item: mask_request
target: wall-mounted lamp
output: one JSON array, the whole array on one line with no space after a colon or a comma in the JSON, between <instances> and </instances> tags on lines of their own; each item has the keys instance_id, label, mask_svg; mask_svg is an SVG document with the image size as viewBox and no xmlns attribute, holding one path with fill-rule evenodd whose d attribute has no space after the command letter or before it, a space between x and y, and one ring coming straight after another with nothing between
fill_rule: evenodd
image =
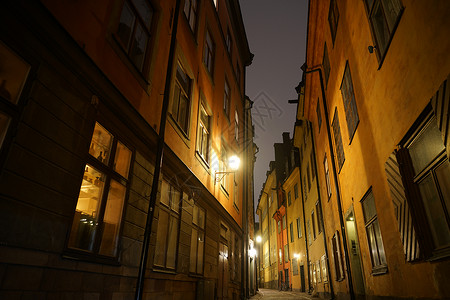
<instances>
[{"instance_id":1,"label":"wall-mounted lamp","mask_svg":"<svg viewBox=\"0 0 450 300\"><path fill-rule=\"evenodd\" d=\"M257 235L259 236L256 236L256 241L257 243L261 243L262 239L261 236Z\"/></svg>"},{"instance_id":2,"label":"wall-mounted lamp","mask_svg":"<svg viewBox=\"0 0 450 300\"><path fill-rule=\"evenodd\" d=\"M215 172L214 184L221 181L227 174L234 173L238 170L240 163L240 158L235 155L234 155L229 158L228 165L231 170L232 171Z\"/></svg>"},{"instance_id":3,"label":"wall-mounted lamp","mask_svg":"<svg viewBox=\"0 0 450 300\"><path fill-rule=\"evenodd\" d=\"M254 258L257 254L257 252L255 248L252 248L248 250L248 253L250 257Z\"/></svg>"},{"instance_id":4,"label":"wall-mounted lamp","mask_svg":"<svg viewBox=\"0 0 450 300\"><path fill-rule=\"evenodd\" d=\"M300 259L298 258L300 258L300 254L296 253L294 254L294 258Z\"/></svg>"},{"instance_id":5,"label":"wall-mounted lamp","mask_svg":"<svg viewBox=\"0 0 450 300\"><path fill-rule=\"evenodd\" d=\"M370 54L372 54L374 50L376 47L377 46L368 46L368 50Z\"/></svg>"}]
</instances>

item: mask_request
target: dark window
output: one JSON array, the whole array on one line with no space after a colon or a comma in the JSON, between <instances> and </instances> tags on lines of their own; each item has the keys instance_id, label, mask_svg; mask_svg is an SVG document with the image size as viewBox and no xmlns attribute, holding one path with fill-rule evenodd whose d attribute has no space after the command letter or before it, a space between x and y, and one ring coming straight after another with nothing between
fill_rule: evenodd
<instances>
[{"instance_id":1,"label":"dark window","mask_svg":"<svg viewBox=\"0 0 450 300\"><path fill-rule=\"evenodd\" d=\"M308 191L311 189L311 183L310 168L309 164L308 162L306 171L307 175Z\"/></svg>"},{"instance_id":2,"label":"dark window","mask_svg":"<svg viewBox=\"0 0 450 300\"><path fill-rule=\"evenodd\" d=\"M297 182L294 186L294 197L296 200L299 196L298 189L298 185Z\"/></svg>"},{"instance_id":3,"label":"dark window","mask_svg":"<svg viewBox=\"0 0 450 300\"><path fill-rule=\"evenodd\" d=\"M231 57L232 55L232 37L229 29L227 29L226 43L226 47L228 52L230 55Z\"/></svg>"},{"instance_id":4,"label":"dark window","mask_svg":"<svg viewBox=\"0 0 450 300\"><path fill-rule=\"evenodd\" d=\"M203 274L204 249L205 231L205 210L194 203L193 210L193 214L191 236L190 263L189 272L196 274Z\"/></svg>"},{"instance_id":5,"label":"dark window","mask_svg":"<svg viewBox=\"0 0 450 300\"><path fill-rule=\"evenodd\" d=\"M340 171L344 163L345 159L344 149L343 147L342 138L340 130L339 120L337 111L336 107L332 123L333 132L334 136L334 140L335 144L338 163L339 167L339 171Z\"/></svg>"},{"instance_id":6,"label":"dark window","mask_svg":"<svg viewBox=\"0 0 450 300\"><path fill-rule=\"evenodd\" d=\"M300 218L298 218L296 219L297 227L297 237L300 238L302 237L302 232L301 227Z\"/></svg>"},{"instance_id":7,"label":"dark window","mask_svg":"<svg viewBox=\"0 0 450 300\"><path fill-rule=\"evenodd\" d=\"M319 131L320 133L320 131L322 120L320 105L319 99L318 97L316 111L317 115L317 119Z\"/></svg>"},{"instance_id":8,"label":"dark window","mask_svg":"<svg viewBox=\"0 0 450 300\"><path fill-rule=\"evenodd\" d=\"M316 237L316 231L315 218L315 214L314 209L311 214L312 231L313 238L315 241Z\"/></svg>"},{"instance_id":9,"label":"dark window","mask_svg":"<svg viewBox=\"0 0 450 300\"><path fill-rule=\"evenodd\" d=\"M198 1L196 0L185 0L184 13L187 19L192 32L196 31L197 20L198 16Z\"/></svg>"},{"instance_id":10,"label":"dark window","mask_svg":"<svg viewBox=\"0 0 450 300\"><path fill-rule=\"evenodd\" d=\"M279 221L277 222L278 226L278 233L281 233L281 221Z\"/></svg>"},{"instance_id":11,"label":"dark window","mask_svg":"<svg viewBox=\"0 0 450 300\"><path fill-rule=\"evenodd\" d=\"M283 230L286 229L286 218L285 214L282 218L282 228Z\"/></svg>"},{"instance_id":12,"label":"dark window","mask_svg":"<svg viewBox=\"0 0 450 300\"><path fill-rule=\"evenodd\" d=\"M400 0L365 0L366 7L369 15L369 19L375 39L376 49L379 59L383 60L389 44L392 38L403 11L403 7Z\"/></svg>"},{"instance_id":13,"label":"dark window","mask_svg":"<svg viewBox=\"0 0 450 300\"><path fill-rule=\"evenodd\" d=\"M321 233L323 229L322 227L323 223L322 214L319 203L319 201L317 201L315 205L317 217L317 223L318 233Z\"/></svg>"},{"instance_id":14,"label":"dark window","mask_svg":"<svg viewBox=\"0 0 450 300\"><path fill-rule=\"evenodd\" d=\"M304 176L303 181L304 198L305 202L307 200L307 196L306 181L306 176Z\"/></svg>"},{"instance_id":15,"label":"dark window","mask_svg":"<svg viewBox=\"0 0 450 300\"><path fill-rule=\"evenodd\" d=\"M377 218L377 214L373 195L371 189L364 197L361 201L363 210L365 224L367 236L372 263L372 272L375 274L385 273L387 270L387 266L386 257L383 244L382 239L379 223Z\"/></svg>"},{"instance_id":16,"label":"dark window","mask_svg":"<svg viewBox=\"0 0 450 300\"><path fill-rule=\"evenodd\" d=\"M205 41L203 58L203 62L207 69L212 78L213 76L214 67L215 51L215 44L212 39L210 32L207 29L206 34Z\"/></svg>"},{"instance_id":17,"label":"dark window","mask_svg":"<svg viewBox=\"0 0 450 300\"><path fill-rule=\"evenodd\" d=\"M339 13L337 5L337 0L331 0L330 3L330 5L328 19L330 27L330 30L332 38L333 43L333 45L335 40L337 29L339 17Z\"/></svg>"},{"instance_id":18,"label":"dark window","mask_svg":"<svg viewBox=\"0 0 450 300\"><path fill-rule=\"evenodd\" d=\"M234 130L235 140L238 144L239 141L239 117L237 109L237 108L236 106L235 113L235 126Z\"/></svg>"},{"instance_id":19,"label":"dark window","mask_svg":"<svg viewBox=\"0 0 450 300\"><path fill-rule=\"evenodd\" d=\"M349 67L348 61L347 61L341 86L341 90L345 112L347 123L350 142L353 138L357 126L359 122L359 117L356 104L355 97L351 75Z\"/></svg>"},{"instance_id":20,"label":"dark window","mask_svg":"<svg viewBox=\"0 0 450 300\"><path fill-rule=\"evenodd\" d=\"M290 224L290 241L291 243L294 242L294 229L292 221Z\"/></svg>"},{"instance_id":21,"label":"dark window","mask_svg":"<svg viewBox=\"0 0 450 300\"><path fill-rule=\"evenodd\" d=\"M312 152L310 154L310 158L311 172L312 182L316 176L316 173L314 159L314 152Z\"/></svg>"},{"instance_id":22,"label":"dark window","mask_svg":"<svg viewBox=\"0 0 450 300\"><path fill-rule=\"evenodd\" d=\"M161 268L171 269L174 270L176 265L178 238L180 211L182 200L182 193L164 179L161 186L161 191L159 211L157 232L155 253L154 256L154 265Z\"/></svg>"},{"instance_id":23,"label":"dark window","mask_svg":"<svg viewBox=\"0 0 450 300\"><path fill-rule=\"evenodd\" d=\"M288 206L290 206L292 201L291 196L291 191L289 191L288 194Z\"/></svg>"},{"instance_id":24,"label":"dark window","mask_svg":"<svg viewBox=\"0 0 450 300\"><path fill-rule=\"evenodd\" d=\"M116 35L122 47L130 59L139 71L143 71L146 59L147 49L150 40L152 24L154 13L153 9L148 0L126 0L123 6Z\"/></svg>"},{"instance_id":25,"label":"dark window","mask_svg":"<svg viewBox=\"0 0 450 300\"><path fill-rule=\"evenodd\" d=\"M229 84L227 79L225 79L224 92L224 97L223 108L226 115L229 120L230 111L231 99L231 92Z\"/></svg>"},{"instance_id":26,"label":"dark window","mask_svg":"<svg viewBox=\"0 0 450 300\"><path fill-rule=\"evenodd\" d=\"M198 128L197 145L197 152L202 158L206 163L209 163L210 133L210 117L207 113L205 108L202 103L200 106L200 115Z\"/></svg>"},{"instance_id":27,"label":"dark window","mask_svg":"<svg viewBox=\"0 0 450 300\"><path fill-rule=\"evenodd\" d=\"M103 256L118 257L119 235L121 226L122 214L129 184L129 174L132 158L132 151L123 144L100 124L96 123L92 137L89 152L73 220L68 244L70 248L78 249Z\"/></svg>"},{"instance_id":28,"label":"dark window","mask_svg":"<svg viewBox=\"0 0 450 300\"><path fill-rule=\"evenodd\" d=\"M324 45L324 51L322 63L324 72L325 80L325 86L327 86L328 81L330 73L331 68L329 59L327 47L326 42Z\"/></svg>"},{"instance_id":29,"label":"dark window","mask_svg":"<svg viewBox=\"0 0 450 300\"><path fill-rule=\"evenodd\" d=\"M177 67L175 84L173 100L172 105L171 115L178 125L187 136L188 133L189 123L190 107L191 80L181 67L179 64Z\"/></svg>"},{"instance_id":30,"label":"dark window","mask_svg":"<svg viewBox=\"0 0 450 300\"><path fill-rule=\"evenodd\" d=\"M342 259L341 252L340 240L339 231L336 231L332 238L332 252L334 260L334 264L336 275L336 280L339 281L343 279L344 279L344 272Z\"/></svg>"},{"instance_id":31,"label":"dark window","mask_svg":"<svg viewBox=\"0 0 450 300\"><path fill-rule=\"evenodd\" d=\"M327 194L329 200L331 196L331 185L329 172L329 168L326 154L325 153L324 164L324 171L326 179L326 182Z\"/></svg>"}]
</instances>

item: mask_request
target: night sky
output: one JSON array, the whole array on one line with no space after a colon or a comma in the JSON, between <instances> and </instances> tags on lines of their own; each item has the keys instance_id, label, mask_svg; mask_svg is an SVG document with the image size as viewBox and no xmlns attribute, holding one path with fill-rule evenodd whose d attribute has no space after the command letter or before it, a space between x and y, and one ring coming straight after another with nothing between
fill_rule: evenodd
<instances>
[{"instance_id":1,"label":"night sky","mask_svg":"<svg viewBox=\"0 0 450 300\"><path fill-rule=\"evenodd\" d=\"M255 55L253 62L247 69L246 84L246 93L254 103L253 108L253 120L255 127L255 142L259 148L254 172L255 208L264 182L270 161L274 159L274 143L282 142L282 132L290 132L291 138L294 126L296 110L296 104L288 104L288 100L297 98L295 88L301 80L302 71L300 69L305 60L306 44L307 10L308 0L240 0L241 8L251 52Z\"/></svg>"}]
</instances>

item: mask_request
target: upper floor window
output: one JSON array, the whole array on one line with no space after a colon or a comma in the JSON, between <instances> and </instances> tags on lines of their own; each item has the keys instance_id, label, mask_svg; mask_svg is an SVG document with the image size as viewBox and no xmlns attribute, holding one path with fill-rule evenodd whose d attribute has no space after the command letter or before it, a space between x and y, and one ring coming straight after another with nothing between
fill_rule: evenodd
<instances>
[{"instance_id":1,"label":"upper floor window","mask_svg":"<svg viewBox=\"0 0 450 300\"><path fill-rule=\"evenodd\" d=\"M337 154L336 152L338 163L339 169L340 171L342 167L345 160L344 148L343 147L342 138L340 130L339 120L337 111L336 107L332 123L333 132L334 136L334 140Z\"/></svg>"},{"instance_id":2,"label":"upper floor window","mask_svg":"<svg viewBox=\"0 0 450 300\"><path fill-rule=\"evenodd\" d=\"M323 229L323 225L322 212L320 208L319 201L317 201L315 205L317 218L317 223L318 233L321 233Z\"/></svg>"},{"instance_id":3,"label":"upper floor window","mask_svg":"<svg viewBox=\"0 0 450 300\"><path fill-rule=\"evenodd\" d=\"M312 151L311 150L310 157L311 172L312 182L316 176L316 171L314 157L314 152Z\"/></svg>"},{"instance_id":4,"label":"upper floor window","mask_svg":"<svg viewBox=\"0 0 450 300\"><path fill-rule=\"evenodd\" d=\"M282 228L283 230L286 229L286 217L287 216L283 215L282 220Z\"/></svg>"},{"instance_id":5,"label":"upper floor window","mask_svg":"<svg viewBox=\"0 0 450 300\"><path fill-rule=\"evenodd\" d=\"M236 107L235 114L235 129L234 133L235 137L235 140L238 144L239 140L239 118L237 110L237 109Z\"/></svg>"},{"instance_id":6,"label":"upper floor window","mask_svg":"<svg viewBox=\"0 0 450 300\"><path fill-rule=\"evenodd\" d=\"M297 199L299 196L298 187L298 183L295 183L294 188L294 199Z\"/></svg>"},{"instance_id":7,"label":"upper floor window","mask_svg":"<svg viewBox=\"0 0 450 300\"><path fill-rule=\"evenodd\" d=\"M324 51L322 63L324 72L325 82L325 88L327 85L331 69L331 67L329 59L327 47L326 42L324 45Z\"/></svg>"},{"instance_id":8,"label":"upper floor window","mask_svg":"<svg viewBox=\"0 0 450 300\"><path fill-rule=\"evenodd\" d=\"M353 138L357 126L359 122L359 117L356 105L355 97L351 75L349 67L348 61L347 61L341 86L341 90L345 112L347 123L350 142Z\"/></svg>"},{"instance_id":9,"label":"upper floor window","mask_svg":"<svg viewBox=\"0 0 450 300\"><path fill-rule=\"evenodd\" d=\"M297 237L300 238L302 237L302 233L300 220L299 216L296 220L297 228Z\"/></svg>"},{"instance_id":10,"label":"upper floor window","mask_svg":"<svg viewBox=\"0 0 450 300\"><path fill-rule=\"evenodd\" d=\"M331 240L333 259L334 257L334 263L336 278L337 282L345 278L344 272L344 268L342 259L339 231L336 231Z\"/></svg>"},{"instance_id":11,"label":"upper floor window","mask_svg":"<svg viewBox=\"0 0 450 300\"><path fill-rule=\"evenodd\" d=\"M224 92L224 96L223 107L225 113L227 117L228 119L230 115L231 96L231 90L227 79L225 78Z\"/></svg>"},{"instance_id":12,"label":"upper floor window","mask_svg":"<svg viewBox=\"0 0 450 300\"><path fill-rule=\"evenodd\" d=\"M332 38L333 43L333 45L335 40L337 29L339 17L339 13L337 4L337 0L331 0L330 3L328 19L330 27L330 30Z\"/></svg>"},{"instance_id":13,"label":"upper floor window","mask_svg":"<svg viewBox=\"0 0 450 300\"><path fill-rule=\"evenodd\" d=\"M379 223L377 217L377 213L372 192L372 190L370 190L361 201L363 210L365 224L370 253L372 262L372 272L375 274L385 273L387 270L387 266L386 257L383 244Z\"/></svg>"},{"instance_id":14,"label":"upper floor window","mask_svg":"<svg viewBox=\"0 0 450 300\"><path fill-rule=\"evenodd\" d=\"M123 210L129 184L129 173L132 157L132 151L101 125L96 123L92 137L86 165L73 220L68 243L68 247L85 251L103 256L114 257L118 256L119 236Z\"/></svg>"},{"instance_id":15,"label":"upper floor window","mask_svg":"<svg viewBox=\"0 0 450 300\"><path fill-rule=\"evenodd\" d=\"M185 0L184 13L187 19L192 32L195 32L196 30L198 14L198 0Z\"/></svg>"},{"instance_id":16,"label":"upper floor window","mask_svg":"<svg viewBox=\"0 0 450 300\"><path fill-rule=\"evenodd\" d=\"M213 76L214 69L215 49L215 44L212 38L209 30L207 30L206 33L204 49L203 58L203 62L207 69L212 78Z\"/></svg>"},{"instance_id":17,"label":"upper floor window","mask_svg":"<svg viewBox=\"0 0 450 300\"><path fill-rule=\"evenodd\" d=\"M198 127L197 146L197 152L202 158L206 163L209 163L209 159L210 137L210 117L202 103L200 106L200 114Z\"/></svg>"},{"instance_id":18,"label":"upper floor window","mask_svg":"<svg viewBox=\"0 0 450 300\"><path fill-rule=\"evenodd\" d=\"M290 241L291 243L294 242L294 228L293 223L292 221L289 225L290 233L289 231L290 235Z\"/></svg>"},{"instance_id":19,"label":"upper floor window","mask_svg":"<svg viewBox=\"0 0 450 300\"><path fill-rule=\"evenodd\" d=\"M125 0L122 10L116 35L122 47L136 68L141 72L143 71L146 59L148 46L151 35L151 28L154 15L154 11L148 0Z\"/></svg>"},{"instance_id":20,"label":"upper floor window","mask_svg":"<svg viewBox=\"0 0 450 300\"><path fill-rule=\"evenodd\" d=\"M316 238L316 229L315 214L314 210L312 210L311 215L312 232L312 233L314 241Z\"/></svg>"},{"instance_id":21,"label":"upper floor window","mask_svg":"<svg viewBox=\"0 0 450 300\"><path fill-rule=\"evenodd\" d=\"M319 98L317 101L316 113L317 115L318 128L319 132L320 132L322 120L320 105Z\"/></svg>"},{"instance_id":22,"label":"upper floor window","mask_svg":"<svg viewBox=\"0 0 450 300\"><path fill-rule=\"evenodd\" d=\"M193 209L193 214L191 236L190 264L189 269L191 273L198 274L203 274L204 253L205 227L205 210L198 205L194 204Z\"/></svg>"},{"instance_id":23,"label":"upper floor window","mask_svg":"<svg viewBox=\"0 0 450 300\"><path fill-rule=\"evenodd\" d=\"M227 28L226 42L226 46L227 50L231 57L232 53L232 38L229 28Z\"/></svg>"},{"instance_id":24,"label":"upper floor window","mask_svg":"<svg viewBox=\"0 0 450 300\"><path fill-rule=\"evenodd\" d=\"M176 72L175 84L173 100L172 105L171 114L173 118L181 129L187 135L189 126L190 106L191 80L179 64L178 64Z\"/></svg>"},{"instance_id":25,"label":"upper floor window","mask_svg":"<svg viewBox=\"0 0 450 300\"><path fill-rule=\"evenodd\" d=\"M327 194L329 200L331 196L331 186L329 170L328 162L326 154L325 155L324 160L323 165L324 163L324 171L326 179L326 181Z\"/></svg>"},{"instance_id":26,"label":"upper floor window","mask_svg":"<svg viewBox=\"0 0 450 300\"><path fill-rule=\"evenodd\" d=\"M384 58L386 51L391 40L403 10L402 4L400 0L365 0L366 7L369 15L369 20L374 34L377 54L380 60Z\"/></svg>"},{"instance_id":27,"label":"upper floor window","mask_svg":"<svg viewBox=\"0 0 450 300\"><path fill-rule=\"evenodd\" d=\"M290 206L292 202L291 191L289 191L288 194L288 206Z\"/></svg>"},{"instance_id":28,"label":"upper floor window","mask_svg":"<svg viewBox=\"0 0 450 300\"><path fill-rule=\"evenodd\" d=\"M176 267L176 263L178 240L179 223L180 215L180 211L182 200L182 193L177 188L167 181L163 179L161 187L161 191L156 242L156 247L154 257L154 265L161 268L170 269L174 270Z\"/></svg>"}]
</instances>

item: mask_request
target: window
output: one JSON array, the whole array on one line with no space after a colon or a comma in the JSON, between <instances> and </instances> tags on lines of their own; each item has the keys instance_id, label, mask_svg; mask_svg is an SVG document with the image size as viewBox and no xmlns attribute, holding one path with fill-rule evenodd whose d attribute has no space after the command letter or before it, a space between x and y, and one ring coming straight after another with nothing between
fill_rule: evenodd
<instances>
[{"instance_id":1,"label":"window","mask_svg":"<svg viewBox=\"0 0 450 300\"><path fill-rule=\"evenodd\" d=\"M336 275L336 281L340 281L344 279L344 272L342 259L340 242L339 231L336 231L332 238L331 243L332 241L332 252L334 260L334 263Z\"/></svg>"},{"instance_id":2,"label":"window","mask_svg":"<svg viewBox=\"0 0 450 300\"><path fill-rule=\"evenodd\" d=\"M282 259L282 250L283 249L279 248L279 264L282 264L283 260Z\"/></svg>"},{"instance_id":3,"label":"window","mask_svg":"<svg viewBox=\"0 0 450 300\"><path fill-rule=\"evenodd\" d=\"M226 115L229 120L230 111L231 99L231 92L229 84L227 79L225 77L224 93L224 97L223 108Z\"/></svg>"},{"instance_id":4,"label":"window","mask_svg":"<svg viewBox=\"0 0 450 300\"><path fill-rule=\"evenodd\" d=\"M307 220L307 234L308 244L310 245L312 244L311 231L311 227L310 220Z\"/></svg>"},{"instance_id":5,"label":"window","mask_svg":"<svg viewBox=\"0 0 450 300\"><path fill-rule=\"evenodd\" d=\"M233 205L236 210L238 210L239 206L238 185L237 181L234 178L234 190Z\"/></svg>"},{"instance_id":6,"label":"window","mask_svg":"<svg viewBox=\"0 0 450 300\"><path fill-rule=\"evenodd\" d=\"M310 157L311 173L312 181L313 181L316 175L315 169L314 156L314 152L312 152L310 153Z\"/></svg>"},{"instance_id":7,"label":"window","mask_svg":"<svg viewBox=\"0 0 450 300\"><path fill-rule=\"evenodd\" d=\"M148 0L125 0L122 10L117 31L116 36L120 44L136 68L141 72L143 72L147 56L147 50L151 34L151 30L154 13L153 9Z\"/></svg>"},{"instance_id":8,"label":"window","mask_svg":"<svg viewBox=\"0 0 450 300\"><path fill-rule=\"evenodd\" d=\"M321 112L320 107L320 103L318 98L317 103L317 105L316 110L317 118L319 133L320 131L322 120Z\"/></svg>"},{"instance_id":9,"label":"window","mask_svg":"<svg viewBox=\"0 0 450 300\"><path fill-rule=\"evenodd\" d=\"M289 249L287 244L285 245L284 246L284 261L285 263L289 262Z\"/></svg>"},{"instance_id":10,"label":"window","mask_svg":"<svg viewBox=\"0 0 450 300\"><path fill-rule=\"evenodd\" d=\"M292 270L293 276L299 275L298 274L298 259L296 258L292 258Z\"/></svg>"},{"instance_id":11,"label":"window","mask_svg":"<svg viewBox=\"0 0 450 300\"><path fill-rule=\"evenodd\" d=\"M290 226L290 241L291 243L294 242L294 233L293 224L291 221Z\"/></svg>"},{"instance_id":12,"label":"window","mask_svg":"<svg viewBox=\"0 0 450 300\"><path fill-rule=\"evenodd\" d=\"M449 218L450 208L450 165L441 133L438 128L437 119L433 114L428 113L425 118L420 119L417 127L398 151L397 157L405 186L407 199L411 209L411 213L419 228L415 228L419 236L419 242L425 257L444 257L449 255L450 245L450 222ZM430 104L427 109L431 110Z\"/></svg>"},{"instance_id":13,"label":"window","mask_svg":"<svg viewBox=\"0 0 450 300\"><path fill-rule=\"evenodd\" d=\"M320 264L320 260L319 260L317 261L316 262L316 273L317 281L318 283L322 282L321 269Z\"/></svg>"},{"instance_id":14,"label":"window","mask_svg":"<svg viewBox=\"0 0 450 300\"><path fill-rule=\"evenodd\" d=\"M154 257L154 265L157 267L175 270L176 265L178 238L180 211L180 204L182 201L182 193L164 179L161 186L161 191L158 222L156 242L156 247ZM200 224L199 220L197 216L197 223ZM198 230L196 234L200 233Z\"/></svg>"},{"instance_id":15,"label":"window","mask_svg":"<svg viewBox=\"0 0 450 300\"><path fill-rule=\"evenodd\" d=\"M339 167L339 171L340 171L344 163L345 159L344 149L343 147L342 138L340 130L339 120L337 111L336 107L332 123L333 132L334 136L334 140L336 149L336 153Z\"/></svg>"},{"instance_id":16,"label":"window","mask_svg":"<svg viewBox=\"0 0 450 300\"><path fill-rule=\"evenodd\" d=\"M327 85L330 73L331 68L329 59L327 47L326 42L324 45L324 51L322 63L324 72L325 82L325 87L327 87Z\"/></svg>"},{"instance_id":17,"label":"window","mask_svg":"<svg viewBox=\"0 0 450 300\"><path fill-rule=\"evenodd\" d=\"M322 274L323 282L328 282L327 272L326 261L326 257L324 254L321 258L321 259Z\"/></svg>"},{"instance_id":18,"label":"window","mask_svg":"<svg viewBox=\"0 0 450 300\"><path fill-rule=\"evenodd\" d=\"M190 263L190 267L189 269L190 273L199 274L203 274L204 247L205 231L205 210L194 203L193 210L193 214L191 236Z\"/></svg>"},{"instance_id":19,"label":"window","mask_svg":"<svg viewBox=\"0 0 450 300\"><path fill-rule=\"evenodd\" d=\"M172 117L175 121L184 134L188 134L189 123L190 107L191 81L189 77L184 71L178 63L176 74L175 85L172 106L171 113Z\"/></svg>"},{"instance_id":20,"label":"window","mask_svg":"<svg viewBox=\"0 0 450 300\"><path fill-rule=\"evenodd\" d=\"M308 162L306 171L307 175L308 191L310 191L311 187L311 183L310 168L309 164Z\"/></svg>"},{"instance_id":21,"label":"window","mask_svg":"<svg viewBox=\"0 0 450 300\"><path fill-rule=\"evenodd\" d=\"M217 9L218 6L218 0L213 0L214 4Z\"/></svg>"},{"instance_id":22,"label":"window","mask_svg":"<svg viewBox=\"0 0 450 300\"><path fill-rule=\"evenodd\" d=\"M315 214L314 209L311 213L311 218L312 228L312 232L313 238L315 241L316 237L316 231L315 218Z\"/></svg>"},{"instance_id":23,"label":"window","mask_svg":"<svg viewBox=\"0 0 450 300\"><path fill-rule=\"evenodd\" d=\"M266 267L266 268L270 266L269 253L269 247L268 242L267 240L264 244L263 248L264 250L264 267Z\"/></svg>"},{"instance_id":24,"label":"window","mask_svg":"<svg viewBox=\"0 0 450 300\"><path fill-rule=\"evenodd\" d=\"M237 109L236 107L235 114L235 140L238 144L239 140L239 118L237 110Z\"/></svg>"},{"instance_id":25,"label":"window","mask_svg":"<svg viewBox=\"0 0 450 300\"><path fill-rule=\"evenodd\" d=\"M298 218L296 219L297 227L297 236L299 240L302 236L302 234L301 227L300 218Z\"/></svg>"},{"instance_id":26,"label":"window","mask_svg":"<svg viewBox=\"0 0 450 300\"><path fill-rule=\"evenodd\" d=\"M13 122L13 119L19 119L20 111L18 104L29 73L31 68L30 65L0 41L0 67L1 65L0 74L0 150L5 141L10 124Z\"/></svg>"},{"instance_id":27,"label":"window","mask_svg":"<svg viewBox=\"0 0 450 300\"><path fill-rule=\"evenodd\" d=\"M279 221L277 222L278 226L278 233L281 233L281 221Z\"/></svg>"},{"instance_id":28,"label":"window","mask_svg":"<svg viewBox=\"0 0 450 300\"><path fill-rule=\"evenodd\" d=\"M206 32L205 44L204 47L203 62L211 77L213 77L214 66L215 52L215 45L213 41L210 33L208 29Z\"/></svg>"},{"instance_id":29,"label":"window","mask_svg":"<svg viewBox=\"0 0 450 300\"><path fill-rule=\"evenodd\" d=\"M286 217L287 216L283 215L282 220L282 227L283 225L282 229L285 230L286 228Z\"/></svg>"},{"instance_id":30,"label":"window","mask_svg":"<svg viewBox=\"0 0 450 300\"><path fill-rule=\"evenodd\" d=\"M198 130L197 143L197 152L206 163L209 163L209 156L210 134L210 117L207 113L205 108L202 103L200 106L200 113Z\"/></svg>"},{"instance_id":31,"label":"window","mask_svg":"<svg viewBox=\"0 0 450 300\"><path fill-rule=\"evenodd\" d=\"M352 141L357 126L359 122L359 118L357 109L356 104L354 91L350 71L348 62L347 60L344 75L341 85L341 90L345 112L347 123L350 142Z\"/></svg>"},{"instance_id":32,"label":"window","mask_svg":"<svg viewBox=\"0 0 450 300\"><path fill-rule=\"evenodd\" d=\"M307 195L306 182L306 178L304 175L303 182L304 198L305 202L307 199Z\"/></svg>"},{"instance_id":33,"label":"window","mask_svg":"<svg viewBox=\"0 0 450 300\"><path fill-rule=\"evenodd\" d=\"M331 0L330 3L330 5L328 19L330 27L330 30L332 38L333 44L334 44L336 36L337 29L339 17L339 13L337 5L337 0Z\"/></svg>"},{"instance_id":34,"label":"window","mask_svg":"<svg viewBox=\"0 0 450 300\"><path fill-rule=\"evenodd\" d=\"M318 233L321 233L323 229L322 227L323 225L322 213L320 208L319 201L317 201L315 205L317 217L317 221Z\"/></svg>"},{"instance_id":35,"label":"window","mask_svg":"<svg viewBox=\"0 0 450 300\"><path fill-rule=\"evenodd\" d=\"M92 137L89 152L75 211L68 244L68 248L78 249L102 256L117 257L122 216L126 196L129 185L129 173L133 152L101 125L96 122Z\"/></svg>"},{"instance_id":36,"label":"window","mask_svg":"<svg viewBox=\"0 0 450 300\"><path fill-rule=\"evenodd\" d=\"M387 265L385 253L381 235L380 227L378 222L376 209L372 192L372 190L370 190L364 197L361 201L363 210L365 224L367 236L372 263L372 270L373 274L387 273Z\"/></svg>"},{"instance_id":37,"label":"window","mask_svg":"<svg viewBox=\"0 0 450 300\"><path fill-rule=\"evenodd\" d=\"M326 184L328 200L330 199L332 193L331 192L331 185L329 171L328 163L326 154L325 153L324 162L324 169L326 180Z\"/></svg>"},{"instance_id":38,"label":"window","mask_svg":"<svg viewBox=\"0 0 450 300\"><path fill-rule=\"evenodd\" d=\"M365 0L365 2L369 17L369 22L371 25L375 40L377 54L380 60L382 61L392 38L403 11L403 7L400 0Z\"/></svg>"},{"instance_id":39,"label":"window","mask_svg":"<svg viewBox=\"0 0 450 300\"><path fill-rule=\"evenodd\" d=\"M197 20L198 16L198 1L196 0L185 0L184 13L191 29L193 33L194 32L196 31Z\"/></svg>"},{"instance_id":40,"label":"window","mask_svg":"<svg viewBox=\"0 0 450 300\"><path fill-rule=\"evenodd\" d=\"M294 186L294 199L298 199L299 195L298 186L297 182Z\"/></svg>"},{"instance_id":41,"label":"window","mask_svg":"<svg viewBox=\"0 0 450 300\"><path fill-rule=\"evenodd\" d=\"M232 39L231 34L229 28L227 28L226 45L227 50L230 56L232 56Z\"/></svg>"},{"instance_id":42,"label":"window","mask_svg":"<svg viewBox=\"0 0 450 300\"><path fill-rule=\"evenodd\" d=\"M288 194L288 206L290 206L292 201L291 196L291 191L289 191Z\"/></svg>"}]
</instances>

